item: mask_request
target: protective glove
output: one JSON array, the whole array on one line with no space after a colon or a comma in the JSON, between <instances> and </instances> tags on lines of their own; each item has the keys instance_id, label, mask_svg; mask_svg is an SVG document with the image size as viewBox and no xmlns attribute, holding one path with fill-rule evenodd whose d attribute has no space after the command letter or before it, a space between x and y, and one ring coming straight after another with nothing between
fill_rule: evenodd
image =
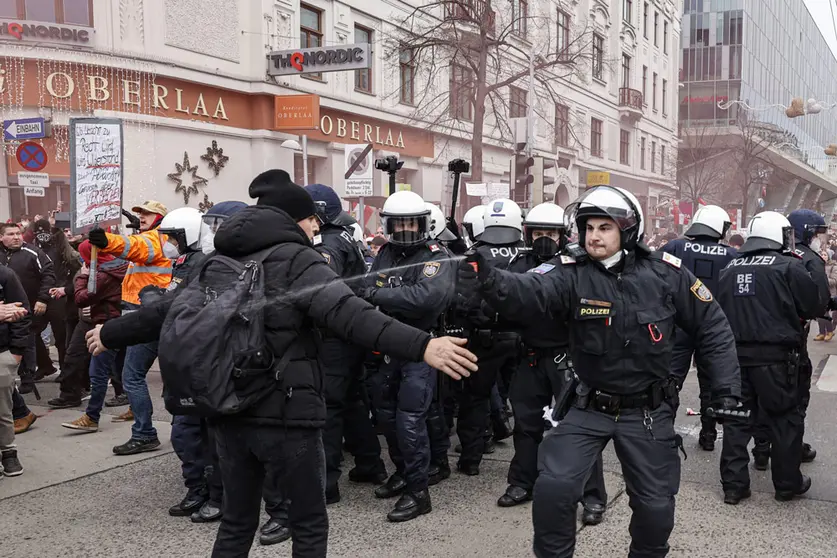
<instances>
[{"instance_id":1,"label":"protective glove","mask_svg":"<svg viewBox=\"0 0 837 558\"><path fill-rule=\"evenodd\" d=\"M88 237L91 244L92 245L102 249L106 248L108 245L108 240L107 235L104 229L98 228L93 228L89 233Z\"/></svg>"},{"instance_id":2,"label":"protective glove","mask_svg":"<svg viewBox=\"0 0 837 558\"><path fill-rule=\"evenodd\" d=\"M129 224L126 225L126 229L127 228L138 230L141 226L139 218L135 215L129 212L123 208L121 211L122 215L123 215L129 220Z\"/></svg>"},{"instance_id":3,"label":"protective glove","mask_svg":"<svg viewBox=\"0 0 837 558\"><path fill-rule=\"evenodd\" d=\"M373 298L375 293L377 289L373 287L369 287L361 290L357 295L362 298L368 302L373 303Z\"/></svg>"},{"instance_id":4,"label":"protective glove","mask_svg":"<svg viewBox=\"0 0 837 558\"><path fill-rule=\"evenodd\" d=\"M489 269L487 263L481 254L476 251L472 251L467 254L465 259L461 261L458 267L457 272L456 290L457 298L470 299L478 290L480 285L487 277Z\"/></svg>"},{"instance_id":5,"label":"protective glove","mask_svg":"<svg viewBox=\"0 0 837 558\"><path fill-rule=\"evenodd\" d=\"M744 410L742 403L736 398L728 396L724 396L716 400L710 404L707 410L707 415L715 419L719 424L723 424L725 418L733 418L746 419L750 417L750 410Z\"/></svg>"}]
</instances>

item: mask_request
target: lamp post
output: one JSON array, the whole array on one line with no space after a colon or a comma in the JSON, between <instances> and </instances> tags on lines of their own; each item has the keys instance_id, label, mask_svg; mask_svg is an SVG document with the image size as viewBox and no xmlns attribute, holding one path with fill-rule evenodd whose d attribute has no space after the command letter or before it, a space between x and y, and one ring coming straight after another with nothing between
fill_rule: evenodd
<instances>
[{"instance_id":1,"label":"lamp post","mask_svg":"<svg viewBox=\"0 0 837 558\"><path fill-rule=\"evenodd\" d=\"M291 139L284 141L281 145L282 148L290 149L296 151L301 151L303 160L303 186L308 186L308 162L307 139L307 135L301 135L302 141L302 145L296 140Z\"/></svg>"}]
</instances>

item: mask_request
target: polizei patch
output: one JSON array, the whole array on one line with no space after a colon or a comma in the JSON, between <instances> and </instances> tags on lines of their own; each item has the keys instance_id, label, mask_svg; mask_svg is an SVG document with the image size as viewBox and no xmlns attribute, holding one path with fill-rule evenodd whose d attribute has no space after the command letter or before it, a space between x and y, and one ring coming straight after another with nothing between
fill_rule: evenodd
<instances>
[{"instance_id":1,"label":"polizei patch","mask_svg":"<svg viewBox=\"0 0 837 558\"><path fill-rule=\"evenodd\" d=\"M713 302L713 296L710 290L703 284L701 280L697 279L690 289L695 296L695 297L704 302Z\"/></svg>"},{"instance_id":2,"label":"polizei patch","mask_svg":"<svg viewBox=\"0 0 837 558\"><path fill-rule=\"evenodd\" d=\"M431 278L436 275L439 271L441 266L439 262L429 262L424 265L423 271L423 275L429 278Z\"/></svg>"}]
</instances>

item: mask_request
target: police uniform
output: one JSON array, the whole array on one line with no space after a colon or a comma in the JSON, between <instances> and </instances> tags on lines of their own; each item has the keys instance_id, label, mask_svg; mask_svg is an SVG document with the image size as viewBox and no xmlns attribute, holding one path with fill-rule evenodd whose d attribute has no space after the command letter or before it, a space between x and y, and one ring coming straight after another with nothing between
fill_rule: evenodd
<instances>
[{"instance_id":1,"label":"police uniform","mask_svg":"<svg viewBox=\"0 0 837 558\"><path fill-rule=\"evenodd\" d=\"M494 309L484 303L477 291L467 299L457 299L457 313L465 319L469 332L468 349L477 355L480 371L462 382L458 397L459 409L456 428L461 447L458 469L469 474L477 474L487 442L485 435L491 412L491 394L502 372L507 371L507 384L519 361L520 349L520 337L516 330L517 326L500 318ZM480 241L473 247L491 268L508 269L511 261L523 247L523 240L511 244L501 245L488 244Z\"/></svg>"},{"instance_id":2,"label":"police uniform","mask_svg":"<svg viewBox=\"0 0 837 558\"><path fill-rule=\"evenodd\" d=\"M750 420L725 419L721 462L721 476L725 493L738 493L739 498L749 496L749 480L747 446L757 419L762 427L769 430L772 447L772 479L777 492L794 492L800 489L802 477L799 467L801 456L804 415L798 404L801 378L799 378L804 325L802 320L818 317L821 309L817 287L797 254L784 254L772 249L743 252L720 273L718 300L728 317L735 339L742 378L742 404L752 412Z\"/></svg>"},{"instance_id":3,"label":"police uniform","mask_svg":"<svg viewBox=\"0 0 837 558\"><path fill-rule=\"evenodd\" d=\"M364 351L358 347L343 341L325 329L319 354L325 375L325 393L327 416L323 437L327 471L326 486L327 501L333 502L339 499L338 481L341 473L340 469L344 436L355 461L355 467L350 474L353 480L379 481L386 472L381 456L381 447L369 417L369 410L363 398L363 367ZM325 223L313 241L314 247L323 257L332 269L354 290L359 291L364 285L366 266L363 256L349 231L345 227Z\"/></svg>"},{"instance_id":4,"label":"police uniform","mask_svg":"<svg viewBox=\"0 0 837 558\"><path fill-rule=\"evenodd\" d=\"M512 378L509 394L514 415L514 453L510 465L507 479L509 486L523 488L531 498L538 472L538 448L543 438L545 425L544 408L549 407L553 400L559 401L563 390L569 388L573 371L569 351L569 331L566 324L556 321L529 320L521 330L524 357L519 361L517 373ZM515 273L534 273L543 274L563 265L562 260L570 261L567 255L558 256L544 263L530 249L522 249L510 265L508 270ZM600 455L584 487L582 501L587 509L606 508L607 496L604 482L602 459ZM511 501L506 500L505 505L512 505Z\"/></svg>"},{"instance_id":5,"label":"police uniform","mask_svg":"<svg viewBox=\"0 0 837 558\"><path fill-rule=\"evenodd\" d=\"M612 438L623 469L633 515L630 526L632 555L665 557L669 549L668 539L674 523L674 497L679 488L680 466L678 451L683 441L674 431L675 388L669 380L675 323L695 339L698 354L712 373L716 396L738 397L740 380L732 335L724 315L707 288L672 255L651 252L641 245L624 254L621 261L609 270L596 260L567 258L564 266L542 273L511 274L492 270L481 286L487 301L501 312L526 312L534 318L570 322L570 354L580 383L574 405L563 420L545 436L539 451L539 468L533 509L535 555L564 558L573 555L576 535L576 509L586 479L607 442Z\"/></svg>"},{"instance_id":6,"label":"police uniform","mask_svg":"<svg viewBox=\"0 0 837 558\"><path fill-rule=\"evenodd\" d=\"M408 362L385 355L379 369L370 380L378 427L382 430L386 438L390 457L396 467L396 472L376 495L388 497L405 490L412 495L427 490L430 453L427 423L428 410L433 399L436 380L436 371L423 362ZM418 329L430 331L437 327L441 316L453 298L455 271L444 248L435 239L413 246L405 247L389 242L381 248L367 281L366 298L383 312Z\"/></svg>"},{"instance_id":7,"label":"police uniform","mask_svg":"<svg viewBox=\"0 0 837 558\"><path fill-rule=\"evenodd\" d=\"M720 272L737 254L735 249L721 244L712 238L702 236L694 238L679 238L671 241L661 248L662 251L674 255L682 261L682 266L689 270L713 293L717 293L717 283ZM671 372L681 387L690 369L695 348L692 339L681 330L677 330L676 341L672 356ZM708 436L714 444L716 437L716 421L706 413L711 396L710 378L708 372L703 366L699 366L697 372L700 390L701 437Z\"/></svg>"}]
</instances>

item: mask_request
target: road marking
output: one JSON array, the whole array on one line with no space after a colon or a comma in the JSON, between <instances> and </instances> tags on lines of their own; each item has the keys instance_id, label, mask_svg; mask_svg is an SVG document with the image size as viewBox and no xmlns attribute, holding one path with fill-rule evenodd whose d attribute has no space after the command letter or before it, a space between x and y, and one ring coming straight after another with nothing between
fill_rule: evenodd
<instances>
[{"instance_id":1,"label":"road marking","mask_svg":"<svg viewBox=\"0 0 837 558\"><path fill-rule=\"evenodd\" d=\"M835 393L837 393L837 359L834 359L835 355L830 355L827 359L817 382L816 387L820 390Z\"/></svg>"}]
</instances>

